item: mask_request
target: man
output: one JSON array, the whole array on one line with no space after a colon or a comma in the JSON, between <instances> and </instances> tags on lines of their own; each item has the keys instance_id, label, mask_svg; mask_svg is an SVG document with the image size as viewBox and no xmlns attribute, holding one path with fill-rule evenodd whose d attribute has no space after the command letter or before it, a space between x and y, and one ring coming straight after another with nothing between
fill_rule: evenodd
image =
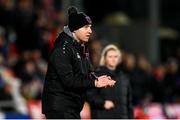
<instances>
[{"instance_id":1,"label":"man","mask_svg":"<svg viewBox=\"0 0 180 120\"><path fill-rule=\"evenodd\" d=\"M92 32L91 27L91 20L88 16L81 12L78 12L75 7L69 7L68 12L69 18L68 25L64 27L64 32L60 33L55 42L54 47L50 54L48 64L48 68L45 80L43 92L42 97L42 110L46 117L47 118L80 118L80 112L82 109L84 102L84 98L86 90L96 87L98 88L103 87L112 86L116 83L111 78L105 75L98 77L97 78L91 68L89 61L88 54L85 43L87 43L90 36Z\"/></svg>"}]
</instances>

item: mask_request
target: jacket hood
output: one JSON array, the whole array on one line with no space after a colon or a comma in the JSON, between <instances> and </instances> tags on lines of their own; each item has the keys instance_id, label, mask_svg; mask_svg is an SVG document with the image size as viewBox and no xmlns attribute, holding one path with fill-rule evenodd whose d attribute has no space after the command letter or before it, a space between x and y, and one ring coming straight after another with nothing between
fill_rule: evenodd
<instances>
[{"instance_id":1,"label":"jacket hood","mask_svg":"<svg viewBox=\"0 0 180 120\"><path fill-rule=\"evenodd\" d=\"M68 26L64 26L63 31L68 35L73 38L72 32L70 30Z\"/></svg>"}]
</instances>

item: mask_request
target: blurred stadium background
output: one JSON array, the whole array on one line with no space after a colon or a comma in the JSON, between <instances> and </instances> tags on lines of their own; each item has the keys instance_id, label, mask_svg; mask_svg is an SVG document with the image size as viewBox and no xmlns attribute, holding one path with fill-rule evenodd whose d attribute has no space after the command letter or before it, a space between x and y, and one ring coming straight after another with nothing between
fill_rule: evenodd
<instances>
[{"instance_id":1,"label":"blurred stadium background","mask_svg":"<svg viewBox=\"0 0 180 120\"><path fill-rule=\"evenodd\" d=\"M62 31L63 27L66 23L66 11L69 5L77 6L79 10L88 14L93 19L93 34L91 37L89 46L90 48L92 62L95 68L98 67L98 64L102 48L110 42L119 46L123 53L123 61L121 65L122 69L131 79L133 90L133 101L135 117L137 119L148 118L146 119L171 118L180 118L180 63L180 16L179 12L180 0L174 0L106 0L102 1L92 0L0 0L0 119L17 118L31 119L34 118L45 118L41 113L41 101L40 101L43 82L47 67L47 60L48 54L58 33ZM82 118L90 117L84 110L82 113Z\"/></svg>"}]
</instances>

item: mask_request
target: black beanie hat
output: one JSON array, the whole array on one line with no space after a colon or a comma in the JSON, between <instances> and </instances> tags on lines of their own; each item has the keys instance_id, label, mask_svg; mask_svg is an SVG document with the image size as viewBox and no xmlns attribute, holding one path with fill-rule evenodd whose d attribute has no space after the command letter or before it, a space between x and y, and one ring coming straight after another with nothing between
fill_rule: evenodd
<instances>
[{"instance_id":1,"label":"black beanie hat","mask_svg":"<svg viewBox=\"0 0 180 120\"><path fill-rule=\"evenodd\" d=\"M86 25L88 25L92 23L92 22L89 16L88 17L85 13L81 12L78 12L77 9L78 8L76 8L72 6L72 8L71 6L68 10L68 15L69 15L68 19L69 17L68 26L71 32L73 32L73 31L78 29Z\"/></svg>"}]
</instances>

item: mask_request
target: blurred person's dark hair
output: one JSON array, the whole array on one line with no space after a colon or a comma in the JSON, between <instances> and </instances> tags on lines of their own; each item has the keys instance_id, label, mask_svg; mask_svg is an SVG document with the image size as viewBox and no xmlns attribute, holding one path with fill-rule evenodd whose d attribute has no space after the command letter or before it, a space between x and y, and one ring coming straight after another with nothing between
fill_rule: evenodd
<instances>
[{"instance_id":1,"label":"blurred person's dark hair","mask_svg":"<svg viewBox=\"0 0 180 120\"><path fill-rule=\"evenodd\" d=\"M172 57L168 58L166 66L167 66L167 71L170 72L174 73L178 72L179 68L179 63L177 59Z\"/></svg>"},{"instance_id":2,"label":"blurred person's dark hair","mask_svg":"<svg viewBox=\"0 0 180 120\"><path fill-rule=\"evenodd\" d=\"M149 73L152 71L152 66L150 62L148 60L144 55L138 55L137 58L137 67L140 69L145 71Z\"/></svg>"}]
</instances>

